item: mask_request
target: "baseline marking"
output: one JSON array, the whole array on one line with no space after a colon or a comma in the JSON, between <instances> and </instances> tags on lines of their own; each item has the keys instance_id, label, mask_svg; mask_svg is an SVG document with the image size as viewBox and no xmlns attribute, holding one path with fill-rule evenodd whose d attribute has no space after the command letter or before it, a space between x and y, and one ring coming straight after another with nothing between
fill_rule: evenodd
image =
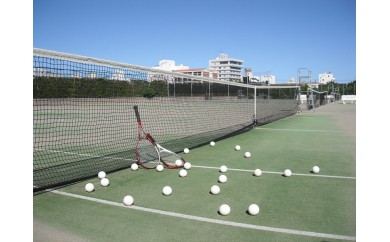
<instances>
[{"instance_id":1,"label":"baseline marking","mask_svg":"<svg viewBox=\"0 0 390 242\"><path fill-rule=\"evenodd\" d=\"M302 176L323 177L328 178L348 179L356 179L356 177L337 176L326 175L312 174L293 173L291 174L295 175ZM219 168L217 167L202 166L198 166L192 165L192 167L210 169L215 169L219 170ZM253 172L253 170L238 169L232 168L228 168L228 170L236 171L249 172ZM281 175L284 173L282 172L264 171L261 172L264 173L277 174Z\"/></svg>"},{"instance_id":2,"label":"baseline marking","mask_svg":"<svg viewBox=\"0 0 390 242\"><path fill-rule=\"evenodd\" d=\"M290 234L314 237L320 238L337 239L342 240L355 241L357 237L350 236L338 235L305 231L296 230L279 228L248 224L241 223L214 219L191 215L182 214L173 212L141 207L133 205L131 206L126 206L121 203L109 201L101 199L93 198L75 194L65 192L56 190L46 190L48 191L57 194L100 203L119 207L132 209L147 212L185 219L203 222L225 225L230 226L256 230L273 232Z\"/></svg>"}]
</instances>

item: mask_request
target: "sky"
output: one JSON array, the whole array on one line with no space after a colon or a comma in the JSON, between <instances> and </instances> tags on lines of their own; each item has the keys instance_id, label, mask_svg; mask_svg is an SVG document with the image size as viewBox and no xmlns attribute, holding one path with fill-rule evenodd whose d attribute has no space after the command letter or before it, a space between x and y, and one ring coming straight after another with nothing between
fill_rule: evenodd
<instances>
[{"instance_id":1,"label":"sky","mask_svg":"<svg viewBox=\"0 0 390 242\"><path fill-rule=\"evenodd\" d=\"M244 0L237 1L229 0L194 0L181 1L175 0L155 1L113 0L109 1L95 0L78 1L74 0L33 0L33 47L149 67L157 66L161 59L175 60L177 65L183 64L193 68L208 68L208 60L217 58L220 53L226 53L230 57L244 60L243 68L252 68L254 75L274 74L278 83L287 82L291 77L298 78L298 68L305 68L311 71L312 81L318 81L318 74L331 71L338 83L346 83L356 79L356 0L274 0L270 1Z\"/></svg>"}]
</instances>

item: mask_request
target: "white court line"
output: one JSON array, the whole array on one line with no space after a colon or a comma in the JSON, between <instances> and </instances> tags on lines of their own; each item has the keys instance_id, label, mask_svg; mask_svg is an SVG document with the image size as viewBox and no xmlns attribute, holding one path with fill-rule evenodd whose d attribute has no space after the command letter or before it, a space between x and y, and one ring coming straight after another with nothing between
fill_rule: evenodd
<instances>
[{"instance_id":1,"label":"white court line","mask_svg":"<svg viewBox=\"0 0 390 242\"><path fill-rule=\"evenodd\" d=\"M62 153L74 155L84 156L88 157L101 158L124 160L136 162L136 160L122 158L114 157L97 156L88 154L84 154L69 152L53 150L45 149L38 149L40 148L36 149L40 151L45 151L57 153ZM329 178L349 179L356 179L356 177L355 177L335 176L314 174L307 174L293 173L293 175L304 176L322 177ZM219 169L218 167L200 166L196 166L192 165L192 167L200 168L215 169ZM253 172L253 170L249 170L239 169L229 168L229 170L238 171L249 172ZM283 173L282 172L262 171L263 173L276 174L282 175Z\"/></svg>"},{"instance_id":2,"label":"white court line","mask_svg":"<svg viewBox=\"0 0 390 242\"><path fill-rule=\"evenodd\" d=\"M282 233L313 237L343 240L355 241L357 237L350 236L338 235L305 231L296 230L279 228L248 224L208 218L203 217L172 212L154 209L141 207L133 205L131 206L126 206L121 203L104 200L70 193L54 190L46 190L48 191L57 194L100 203L119 207L132 209L136 210L168 216L180 218L197 221L217 224L230 226L263 231Z\"/></svg>"},{"instance_id":3,"label":"white court line","mask_svg":"<svg viewBox=\"0 0 390 242\"><path fill-rule=\"evenodd\" d=\"M296 173L292 173L292 175L305 176L322 177L329 178L348 179L356 179L356 177L337 176L324 175L314 174L306 174ZM210 169L215 169L219 170L221 168L217 167L202 166L198 166L192 165L192 167ZM254 170L248 170L240 169L228 168L228 172L230 170L235 171L252 172L253 174ZM281 175L284 173L282 172L264 171L261 172L264 173L277 174Z\"/></svg>"},{"instance_id":4,"label":"white court line","mask_svg":"<svg viewBox=\"0 0 390 242\"><path fill-rule=\"evenodd\" d=\"M254 129L263 130L282 131L287 131L304 132L334 132L338 133L343 132L345 131L331 130L313 130L297 129L280 129L270 128L266 128L265 128L258 127Z\"/></svg>"}]
</instances>

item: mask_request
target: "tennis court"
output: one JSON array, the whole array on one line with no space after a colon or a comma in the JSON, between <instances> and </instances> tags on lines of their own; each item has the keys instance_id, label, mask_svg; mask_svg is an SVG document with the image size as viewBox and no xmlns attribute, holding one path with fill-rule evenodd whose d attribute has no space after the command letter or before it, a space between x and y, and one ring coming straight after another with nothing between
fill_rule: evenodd
<instances>
[{"instance_id":1,"label":"tennis court","mask_svg":"<svg viewBox=\"0 0 390 242\"><path fill-rule=\"evenodd\" d=\"M34 195L34 240L39 241L295 241L356 241L356 105L345 105L337 102L266 124L229 138L216 141L215 147L206 145L191 149L189 154L181 154L192 166L186 177L179 177L179 170L164 169L163 172L141 169L133 172L130 168L108 173L110 183L109 187L101 187L98 176L53 190L49 190ZM229 168L225 174L228 179L226 183L218 183L219 169L223 164ZM224 203L230 205L231 211L229 215L223 216L218 213L219 206ZM260 213L254 216L247 214L249 204L259 204ZM133 206L124 206L122 200L125 195L132 195L135 201ZM163 196L162 189L167 184L174 190L170 196ZM84 188L89 181L95 185L95 192L87 193ZM217 185L222 189L218 195L210 194L211 185ZM252 174L255 168L262 169L262 175L257 177ZM286 177L282 175L285 169L292 170L292 176ZM313 166L320 166L320 173L315 174L311 172ZM250 158L243 157L246 151L252 152ZM241 145L241 151L234 150L235 145ZM80 149L80 157L87 152Z\"/></svg>"}]
</instances>

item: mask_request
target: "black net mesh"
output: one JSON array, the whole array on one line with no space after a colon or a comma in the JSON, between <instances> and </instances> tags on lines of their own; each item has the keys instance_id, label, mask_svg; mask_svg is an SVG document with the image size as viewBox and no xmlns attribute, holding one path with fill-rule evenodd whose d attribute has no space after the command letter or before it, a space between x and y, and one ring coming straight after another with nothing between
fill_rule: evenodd
<instances>
[{"instance_id":1,"label":"black net mesh","mask_svg":"<svg viewBox=\"0 0 390 242\"><path fill-rule=\"evenodd\" d=\"M154 139L164 147L175 152L181 152L185 147L191 148L251 129L255 123L262 124L294 114L297 109L295 88L255 89L256 87L242 84L223 82L211 79L166 72L127 65L80 57L71 58L67 55L60 55L34 50L33 63L34 67L33 84L34 97L33 106L34 111L33 121L34 143L33 166L34 191L70 183L97 175L99 171L111 172L129 167L136 159L135 149L138 141L138 128L133 106L138 106L145 131L153 135Z\"/></svg>"}]
</instances>

